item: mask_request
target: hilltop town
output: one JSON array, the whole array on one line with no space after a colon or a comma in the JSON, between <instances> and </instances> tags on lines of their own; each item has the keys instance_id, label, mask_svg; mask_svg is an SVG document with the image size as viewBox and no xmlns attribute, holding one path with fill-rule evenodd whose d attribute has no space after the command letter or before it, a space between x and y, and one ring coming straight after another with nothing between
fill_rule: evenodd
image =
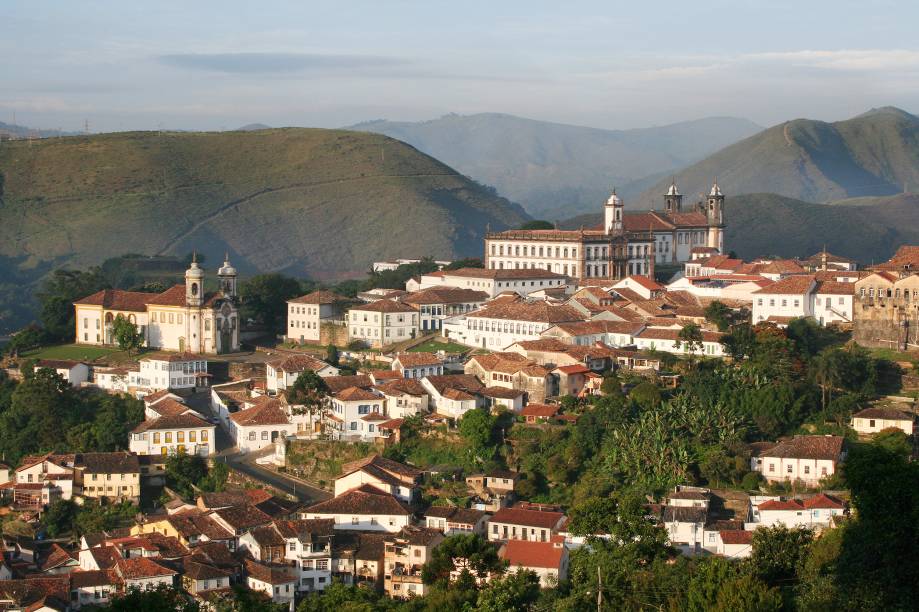
<instances>
[{"instance_id":1,"label":"hilltop town","mask_svg":"<svg viewBox=\"0 0 919 612\"><path fill-rule=\"evenodd\" d=\"M913 496L919 311L919 247L901 246L889 261L866 266L823 250L805 259L738 259L724 239L731 205L716 181L702 201L689 206L672 180L659 211L627 212L615 191L603 206L603 224L572 230L536 226L486 233L481 260L375 262L373 274L412 272L401 287L371 287L346 294L331 286L279 297L248 288L227 255L212 276L193 255L180 284L143 291L101 288L66 302L70 344L49 343L34 330L20 332L5 357L0 431L4 561L0 565L0 605L9 610L70 610L132 601L220 609L241 601L268 609L327 609L338 601L360 601L376 609L448 607L574 609L595 605L639 609L646 598L682 610L693 597L700 609L779 609L783 598L818 607L864 585L859 576L825 577L864 562L839 542L872 535L863 555L886 554L912 547L910 515L879 518L876 496ZM276 327L247 315L256 296L277 314Z\"/></svg>"}]
</instances>

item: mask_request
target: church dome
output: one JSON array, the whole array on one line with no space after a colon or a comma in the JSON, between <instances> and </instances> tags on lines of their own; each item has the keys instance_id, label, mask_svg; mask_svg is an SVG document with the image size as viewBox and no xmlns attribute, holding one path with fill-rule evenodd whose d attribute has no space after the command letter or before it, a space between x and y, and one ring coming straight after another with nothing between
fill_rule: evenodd
<instances>
[{"instance_id":1,"label":"church dome","mask_svg":"<svg viewBox=\"0 0 919 612\"><path fill-rule=\"evenodd\" d=\"M721 196L723 195L717 183L717 181L716 180L713 184L710 194L710 196Z\"/></svg>"},{"instance_id":2,"label":"church dome","mask_svg":"<svg viewBox=\"0 0 919 612\"><path fill-rule=\"evenodd\" d=\"M613 192L607 201L606 206L622 206L623 201L616 193L614 189Z\"/></svg>"},{"instance_id":3,"label":"church dome","mask_svg":"<svg viewBox=\"0 0 919 612\"><path fill-rule=\"evenodd\" d=\"M672 180L671 184L668 190L666 195L669 196L676 196L681 195L679 192L674 180Z\"/></svg>"},{"instance_id":4,"label":"church dome","mask_svg":"<svg viewBox=\"0 0 919 612\"><path fill-rule=\"evenodd\" d=\"M227 255L223 264L218 271L218 276L237 276L237 271L230 263Z\"/></svg>"}]
</instances>

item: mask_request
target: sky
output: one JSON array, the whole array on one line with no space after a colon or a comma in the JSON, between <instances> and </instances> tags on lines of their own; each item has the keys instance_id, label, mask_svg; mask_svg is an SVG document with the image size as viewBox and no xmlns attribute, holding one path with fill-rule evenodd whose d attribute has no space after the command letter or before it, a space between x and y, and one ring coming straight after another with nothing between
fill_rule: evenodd
<instances>
[{"instance_id":1,"label":"sky","mask_svg":"<svg viewBox=\"0 0 919 612\"><path fill-rule=\"evenodd\" d=\"M451 113L501 112L544 120L614 129L651 126L712 116L741 116L765 126L800 117L832 121L846 118L875 107L891 105L919 113L919 1L821 0L584 2L442 1L210 1L4 0L0 7L0 121L50 129L102 131L169 129L206 130L231 129L254 122L277 126L338 127L373 119L420 121Z\"/></svg>"}]
</instances>

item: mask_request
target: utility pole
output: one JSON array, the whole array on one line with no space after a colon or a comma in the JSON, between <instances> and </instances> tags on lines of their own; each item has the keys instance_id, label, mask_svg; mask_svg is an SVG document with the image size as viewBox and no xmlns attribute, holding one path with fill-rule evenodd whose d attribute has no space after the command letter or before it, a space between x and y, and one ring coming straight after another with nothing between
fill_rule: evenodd
<instances>
[{"instance_id":1,"label":"utility pole","mask_svg":"<svg viewBox=\"0 0 919 612\"><path fill-rule=\"evenodd\" d=\"M597 568L598 582L597 605L597 611L602 612L602 578L600 570L600 566L598 564Z\"/></svg>"}]
</instances>

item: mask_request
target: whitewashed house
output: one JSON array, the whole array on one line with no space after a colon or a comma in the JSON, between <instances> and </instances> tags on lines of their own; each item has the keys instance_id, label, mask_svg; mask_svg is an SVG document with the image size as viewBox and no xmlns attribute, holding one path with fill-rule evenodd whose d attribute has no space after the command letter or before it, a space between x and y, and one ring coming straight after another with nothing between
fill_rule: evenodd
<instances>
[{"instance_id":1,"label":"whitewashed house","mask_svg":"<svg viewBox=\"0 0 919 612\"><path fill-rule=\"evenodd\" d=\"M420 379L426 376L441 375L444 373L444 367L443 360L433 353L418 351L420 352L408 352L395 355L391 365L393 370L399 372L403 378L409 378Z\"/></svg>"},{"instance_id":2,"label":"whitewashed house","mask_svg":"<svg viewBox=\"0 0 919 612\"><path fill-rule=\"evenodd\" d=\"M413 503L420 495L421 471L411 467L378 455L372 455L363 459L346 464L342 468L342 473L335 481L335 495L338 496L364 485L369 485L406 503Z\"/></svg>"},{"instance_id":3,"label":"whitewashed house","mask_svg":"<svg viewBox=\"0 0 919 612\"><path fill-rule=\"evenodd\" d=\"M77 387L88 381L90 371L88 365L79 361L42 359L37 361L36 368L41 368L53 370L72 386Z\"/></svg>"},{"instance_id":4,"label":"whitewashed house","mask_svg":"<svg viewBox=\"0 0 919 612\"><path fill-rule=\"evenodd\" d=\"M445 334L448 338L464 345L493 350L500 350L522 340L534 340L551 327L560 323L584 320L584 316L572 307L564 305L554 305L544 301L536 302L509 302L487 304L483 308L458 319L445 330Z\"/></svg>"},{"instance_id":5,"label":"whitewashed house","mask_svg":"<svg viewBox=\"0 0 919 612\"><path fill-rule=\"evenodd\" d=\"M418 332L418 314L415 309L405 304L389 299L381 299L370 303L352 307L348 312L347 316L349 341L360 341L372 347L379 347L415 338Z\"/></svg>"},{"instance_id":6,"label":"whitewashed house","mask_svg":"<svg viewBox=\"0 0 919 612\"><path fill-rule=\"evenodd\" d=\"M240 452L252 452L260 450L278 441L295 435L297 431L297 426L291 422L287 412L279 400L265 396L260 396L247 406L252 406L230 414L229 419L229 432Z\"/></svg>"},{"instance_id":7,"label":"whitewashed house","mask_svg":"<svg viewBox=\"0 0 919 612\"><path fill-rule=\"evenodd\" d=\"M854 414L852 418L852 428L860 434L874 434L884 430L893 428L902 431L907 435L912 436L915 431L915 415L891 408L869 407Z\"/></svg>"},{"instance_id":8,"label":"whitewashed house","mask_svg":"<svg viewBox=\"0 0 919 612\"><path fill-rule=\"evenodd\" d=\"M198 388L208 387L210 375L207 369L207 361L205 357L190 353L156 353L139 358L139 371L129 373L129 386L157 391L166 390L193 391Z\"/></svg>"},{"instance_id":9,"label":"whitewashed house","mask_svg":"<svg viewBox=\"0 0 919 612\"><path fill-rule=\"evenodd\" d=\"M269 394L276 394L287 389L293 385L301 374L306 371L314 371L319 377L335 376L339 375L339 369L323 361L306 354L292 354L266 363L266 389Z\"/></svg>"},{"instance_id":10,"label":"whitewashed house","mask_svg":"<svg viewBox=\"0 0 919 612\"><path fill-rule=\"evenodd\" d=\"M162 416L156 419L143 421L130 433L129 450L139 455L159 455L164 457L175 454L196 454L204 457L215 452L214 439L216 426L191 413L185 413L174 415Z\"/></svg>"},{"instance_id":11,"label":"whitewashed house","mask_svg":"<svg viewBox=\"0 0 919 612\"><path fill-rule=\"evenodd\" d=\"M830 495L821 493L812 497L802 500L794 499L785 500L781 499L768 499L753 505L753 511L754 527L772 527L778 525L782 525L789 528L803 527L810 528L830 526L833 517L845 515L846 507L842 500Z\"/></svg>"},{"instance_id":12,"label":"whitewashed house","mask_svg":"<svg viewBox=\"0 0 919 612\"><path fill-rule=\"evenodd\" d=\"M441 376L429 376L422 379L421 383L429 396L432 410L438 414L456 419L461 418L467 411L486 406L486 401L482 393L484 386L475 376L467 375L445 375Z\"/></svg>"},{"instance_id":13,"label":"whitewashed house","mask_svg":"<svg viewBox=\"0 0 919 612\"><path fill-rule=\"evenodd\" d=\"M751 457L751 470L761 472L768 482L801 480L806 486L817 486L822 479L833 475L846 456L844 438L838 436L802 435L778 442L777 444L759 453L759 457Z\"/></svg>"},{"instance_id":14,"label":"whitewashed house","mask_svg":"<svg viewBox=\"0 0 919 612\"><path fill-rule=\"evenodd\" d=\"M353 386L332 393L330 410L326 415L326 424L333 436L338 439L371 441L383 435L376 426L390 419L385 414L383 395L369 388Z\"/></svg>"},{"instance_id":15,"label":"whitewashed house","mask_svg":"<svg viewBox=\"0 0 919 612\"><path fill-rule=\"evenodd\" d=\"M540 587L545 588L554 588L562 581L567 579L569 559L569 555L563 538L559 536L554 536L549 542L534 541L510 540L504 543L499 550L499 557L508 562L508 571L532 571L539 577Z\"/></svg>"},{"instance_id":16,"label":"whitewashed house","mask_svg":"<svg viewBox=\"0 0 919 612\"><path fill-rule=\"evenodd\" d=\"M530 267L526 269L499 269L465 268L448 271L440 271L422 275L416 290L422 290L434 287L452 287L470 289L486 293L490 299L509 291L525 296L533 292L566 287L568 276L548 271L541 267Z\"/></svg>"},{"instance_id":17,"label":"whitewashed house","mask_svg":"<svg viewBox=\"0 0 919 612\"><path fill-rule=\"evenodd\" d=\"M392 495L383 492L371 485L365 484L336 496L333 499L318 503L303 510L300 515L310 519L334 519L335 529L344 530L381 531L396 533L411 524L412 511Z\"/></svg>"},{"instance_id":18,"label":"whitewashed house","mask_svg":"<svg viewBox=\"0 0 919 612\"><path fill-rule=\"evenodd\" d=\"M329 291L315 291L309 294L287 301L287 331L286 336L288 341L303 343L319 343L322 337L321 332L321 326L326 323L335 324L344 324L344 308L351 300L345 297Z\"/></svg>"}]
</instances>

